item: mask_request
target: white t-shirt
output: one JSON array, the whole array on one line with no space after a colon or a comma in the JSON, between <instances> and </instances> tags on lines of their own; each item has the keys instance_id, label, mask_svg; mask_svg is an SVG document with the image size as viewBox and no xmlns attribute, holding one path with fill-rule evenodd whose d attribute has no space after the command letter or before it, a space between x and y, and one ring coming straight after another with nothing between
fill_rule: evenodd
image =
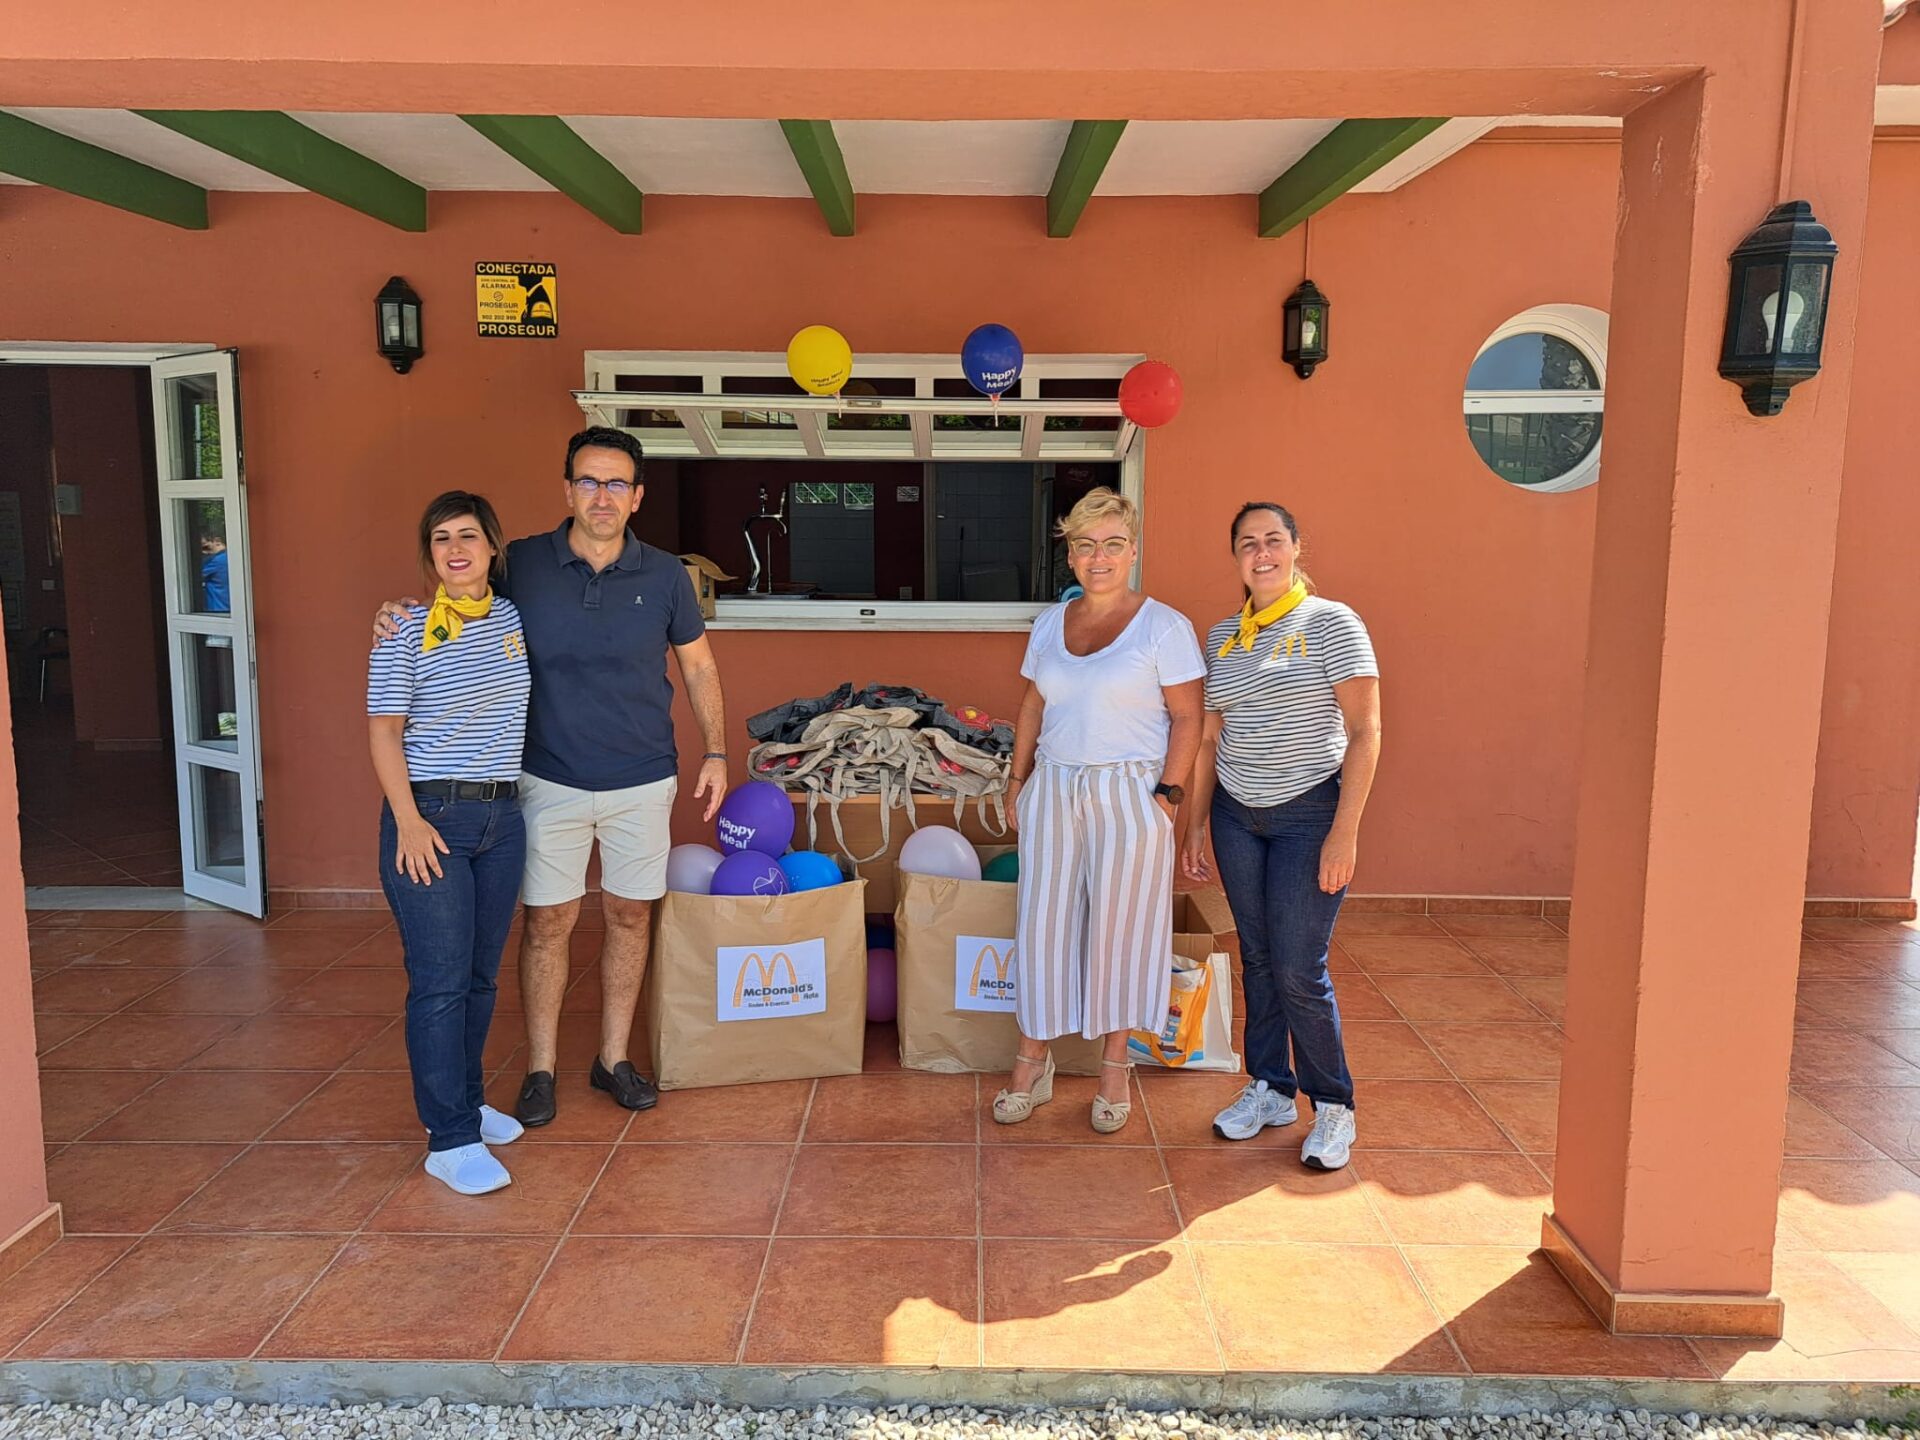
<instances>
[{"instance_id":1,"label":"white t-shirt","mask_svg":"<svg viewBox=\"0 0 1920 1440\"><path fill-rule=\"evenodd\" d=\"M1119 636L1104 649L1082 657L1067 652L1063 637L1066 603L1052 606L1035 619L1021 673L1036 684L1045 703L1038 753L1040 761L1067 766L1165 760L1171 720L1161 688L1200 679L1207 673L1192 625L1181 612L1147 598Z\"/></svg>"}]
</instances>

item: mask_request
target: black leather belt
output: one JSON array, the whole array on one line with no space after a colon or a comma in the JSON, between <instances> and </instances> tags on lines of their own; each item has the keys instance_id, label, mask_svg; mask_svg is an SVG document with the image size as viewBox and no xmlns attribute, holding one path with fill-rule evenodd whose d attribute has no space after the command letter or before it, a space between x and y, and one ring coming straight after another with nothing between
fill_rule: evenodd
<instances>
[{"instance_id":1,"label":"black leather belt","mask_svg":"<svg viewBox=\"0 0 1920 1440\"><path fill-rule=\"evenodd\" d=\"M469 801L491 802L499 799L512 798L517 794L517 782L500 780L480 782L447 779L416 782L410 787L414 796L445 799L450 802Z\"/></svg>"}]
</instances>

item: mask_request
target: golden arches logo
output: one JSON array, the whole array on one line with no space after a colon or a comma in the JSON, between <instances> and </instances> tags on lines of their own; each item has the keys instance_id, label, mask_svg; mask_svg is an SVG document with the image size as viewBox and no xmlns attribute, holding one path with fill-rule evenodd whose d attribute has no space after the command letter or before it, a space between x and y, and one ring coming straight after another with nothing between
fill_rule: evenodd
<instances>
[{"instance_id":1,"label":"golden arches logo","mask_svg":"<svg viewBox=\"0 0 1920 1440\"><path fill-rule=\"evenodd\" d=\"M527 652L522 633L517 631L506 635L503 640L503 647L506 654L511 658L526 658Z\"/></svg>"},{"instance_id":2,"label":"golden arches logo","mask_svg":"<svg viewBox=\"0 0 1920 1440\"><path fill-rule=\"evenodd\" d=\"M786 983L785 990L789 996L798 995L800 988L800 981L793 961L785 951L780 951L764 961L758 952L750 953L742 962L733 992L733 1004L736 1009L742 1006L751 991L764 1001L776 990L776 980L783 966ZM758 979L758 988L749 986L750 972Z\"/></svg>"},{"instance_id":3,"label":"golden arches logo","mask_svg":"<svg viewBox=\"0 0 1920 1440\"><path fill-rule=\"evenodd\" d=\"M1303 658L1307 655L1307 636L1303 633L1296 632L1281 637L1269 658L1277 660L1283 653L1290 656L1297 655Z\"/></svg>"},{"instance_id":4,"label":"golden arches logo","mask_svg":"<svg viewBox=\"0 0 1920 1440\"><path fill-rule=\"evenodd\" d=\"M991 967L991 989L986 998L1005 999L1012 985L1010 972L1014 960L1016 946L1009 945L1004 954L991 944L983 945L973 963L969 984L969 994L976 998L982 998L982 986Z\"/></svg>"}]
</instances>

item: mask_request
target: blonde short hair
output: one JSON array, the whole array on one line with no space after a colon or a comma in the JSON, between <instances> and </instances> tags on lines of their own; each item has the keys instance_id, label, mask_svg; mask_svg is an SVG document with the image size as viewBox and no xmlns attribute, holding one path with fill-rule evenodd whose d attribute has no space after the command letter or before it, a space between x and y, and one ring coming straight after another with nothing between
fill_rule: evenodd
<instances>
[{"instance_id":1,"label":"blonde short hair","mask_svg":"<svg viewBox=\"0 0 1920 1440\"><path fill-rule=\"evenodd\" d=\"M1055 526L1056 537L1070 539L1103 522L1117 518L1125 525L1132 540L1137 544L1140 538L1139 510L1134 501L1103 485L1087 492Z\"/></svg>"}]
</instances>

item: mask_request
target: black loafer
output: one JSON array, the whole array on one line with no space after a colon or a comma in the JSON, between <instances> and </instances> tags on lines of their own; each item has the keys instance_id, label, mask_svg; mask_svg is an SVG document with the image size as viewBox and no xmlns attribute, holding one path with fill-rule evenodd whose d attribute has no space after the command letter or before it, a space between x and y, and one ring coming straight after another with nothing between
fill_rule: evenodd
<instances>
[{"instance_id":1,"label":"black loafer","mask_svg":"<svg viewBox=\"0 0 1920 1440\"><path fill-rule=\"evenodd\" d=\"M638 1074L629 1061L618 1062L610 1072L596 1056L590 1075L590 1082L594 1088L607 1092L622 1106L630 1110L641 1111L653 1108L658 1102L658 1091L650 1081Z\"/></svg>"},{"instance_id":2,"label":"black loafer","mask_svg":"<svg viewBox=\"0 0 1920 1440\"><path fill-rule=\"evenodd\" d=\"M536 1071L528 1074L523 1083L515 1109L515 1117L527 1128L536 1128L550 1123L556 1117L555 1076L551 1071Z\"/></svg>"}]
</instances>

